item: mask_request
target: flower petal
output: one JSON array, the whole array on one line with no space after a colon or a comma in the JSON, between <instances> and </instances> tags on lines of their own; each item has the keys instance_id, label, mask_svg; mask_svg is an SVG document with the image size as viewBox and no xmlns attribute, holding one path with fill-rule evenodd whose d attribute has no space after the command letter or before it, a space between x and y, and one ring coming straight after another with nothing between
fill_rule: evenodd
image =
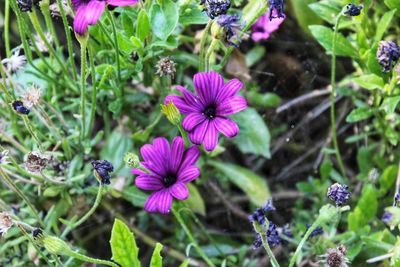
<instances>
[{"instance_id":1,"label":"flower petal","mask_svg":"<svg viewBox=\"0 0 400 267\"><path fill-rule=\"evenodd\" d=\"M87 5L85 14L86 20L87 21L89 25L94 25L99 20L101 16L104 11L105 6L106 2L105 1L91 0L90 0Z\"/></svg>"},{"instance_id":2,"label":"flower petal","mask_svg":"<svg viewBox=\"0 0 400 267\"><path fill-rule=\"evenodd\" d=\"M131 173L135 175L140 175L147 174L147 173L140 169L136 168L135 168L131 170Z\"/></svg>"},{"instance_id":3,"label":"flower petal","mask_svg":"<svg viewBox=\"0 0 400 267\"><path fill-rule=\"evenodd\" d=\"M84 35L86 33L88 25L88 23L86 19L86 11L87 5L85 5L81 4L81 5L77 7L76 15L75 15L73 24L74 26L74 31L80 35Z\"/></svg>"},{"instance_id":4,"label":"flower petal","mask_svg":"<svg viewBox=\"0 0 400 267\"><path fill-rule=\"evenodd\" d=\"M179 200L183 200L187 199L189 195L189 191L187 187L184 183L177 183L170 187L169 189L172 196Z\"/></svg>"},{"instance_id":5,"label":"flower petal","mask_svg":"<svg viewBox=\"0 0 400 267\"><path fill-rule=\"evenodd\" d=\"M190 166L178 172L177 182L183 183L187 183L192 181L199 177L200 175L200 170L198 167L194 166Z\"/></svg>"},{"instance_id":6,"label":"flower petal","mask_svg":"<svg viewBox=\"0 0 400 267\"><path fill-rule=\"evenodd\" d=\"M197 146L193 146L189 148L184 152L184 153L181 165L179 169L178 173L190 166L194 165L200 156L201 151L200 150Z\"/></svg>"},{"instance_id":7,"label":"flower petal","mask_svg":"<svg viewBox=\"0 0 400 267\"><path fill-rule=\"evenodd\" d=\"M217 116L226 116L234 114L243 110L247 108L247 103L244 97L237 95L232 97L231 97L220 103L218 103L216 111Z\"/></svg>"},{"instance_id":8,"label":"flower petal","mask_svg":"<svg viewBox=\"0 0 400 267\"><path fill-rule=\"evenodd\" d=\"M193 107L187 104L183 97L182 97L175 95L169 95L165 98L164 103L165 104L167 104L172 101L182 114L188 114L194 112L196 112L196 109Z\"/></svg>"},{"instance_id":9,"label":"flower petal","mask_svg":"<svg viewBox=\"0 0 400 267\"><path fill-rule=\"evenodd\" d=\"M163 176L167 173L166 163L159 151L155 149L152 145L147 144L143 146L142 146L140 150L142 156L145 161L141 163L145 168L161 176Z\"/></svg>"},{"instance_id":10,"label":"flower petal","mask_svg":"<svg viewBox=\"0 0 400 267\"><path fill-rule=\"evenodd\" d=\"M206 118L205 116L199 113L191 113L185 117L182 124L183 128L187 131L191 131L198 125L203 122Z\"/></svg>"},{"instance_id":11,"label":"flower petal","mask_svg":"<svg viewBox=\"0 0 400 267\"><path fill-rule=\"evenodd\" d=\"M161 178L153 175L140 175L142 176L138 176L135 180L135 185L139 188L143 190L159 190L163 188L164 188Z\"/></svg>"},{"instance_id":12,"label":"flower petal","mask_svg":"<svg viewBox=\"0 0 400 267\"><path fill-rule=\"evenodd\" d=\"M223 77L216 72L201 72L203 73L198 73L194 75L194 79L193 80L196 91L205 106L209 105L213 103L217 94L219 90L223 85L224 82Z\"/></svg>"},{"instance_id":13,"label":"flower petal","mask_svg":"<svg viewBox=\"0 0 400 267\"><path fill-rule=\"evenodd\" d=\"M189 137L193 144L199 145L202 143L203 143L205 135L206 134L209 122L209 120L205 120L193 129L193 131L189 133Z\"/></svg>"},{"instance_id":14,"label":"flower petal","mask_svg":"<svg viewBox=\"0 0 400 267\"><path fill-rule=\"evenodd\" d=\"M184 146L184 142L182 137L175 137L172 142L171 151L171 155L170 164L171 162L170 170L174 173L176 173L180 166L184 153L185 148Z\"/></svg>"},{"instance_id":15,"label":"flower petal","mask_svg":"<svg viewBox=\"0 0 400 267\"><path fill-rule=\"evenodd\" d=\"M210 121L209 124L207 131L204 137L204 147L206 151L210 151L214 150L218 143L218 132L214 124L214 121Z\"/></svg>"},{"instance_id":16,"label":"flower petal","mask_svg":"<svg viewBox=\"0 0 400 267\"><path fill-rule=\"evenodd\" d=\"M218 117L214 119L214 124L217 130L226 136L226 137L231 138L237 135L239 131L239 128L237 124L232 120L228 118Z\"/></svg>"},{"instance_id":17,"label":"flower petal","mask_svg":"<svg viewBox=\"0 0 400 267\"><path fill-rule=\"evenodd\" d=\"M160 191L155 191L157 192L153 192L148 198L144 204L144 209L148 212L152 213L157 212L158 208L159 199L160 197Z\"/></svg>"},{"instance_id":18,"label":"flower petal","mask_svg":"<svg viewBox=\"0 0 400 267\"><path fill-rule=\"evenodd\" d=\"M129 6L137 3L137 0L107 0L107 2L109 5L116 6Z\"/></svg>"},{"instance_id":19,"label":"flower petal","mask_svg":"<svg viewBox=\"0 0 400 267\"><path fill-rule=\"evenodd\" d=\"M158 212L160 212L162 214L166 214L170 212L171 207L173 198L171 194L167 188L166 190L160 191L159 190L158 205Z\"/></svg>"},{"instance_id":20,"label":"flower petal","mask_svg":"<svg viewBox=\"0 0 400 267\"><path fill-rule=\"evenodd\" d=\"M182 86L176 86L176 89L180 91L182 93L186 103L190 106L197 111L202 111L204 108L204 106L202 102L198 96L196 96L191 92Z\"/></svg>"},{"instance_id":21,"label":"flower petal","mask_svg":"<svg viewBox=\"0 0 400 267\"><path fill-rule=\"evenodd\" d=\"M237 94L241 88L242 88L243 84L240 80L236 79L234 79L229 81L218 91L218 93L216 98L216 102L218 103L222 102L228 98L229 98Z\"/></svg>"}]
</instances>

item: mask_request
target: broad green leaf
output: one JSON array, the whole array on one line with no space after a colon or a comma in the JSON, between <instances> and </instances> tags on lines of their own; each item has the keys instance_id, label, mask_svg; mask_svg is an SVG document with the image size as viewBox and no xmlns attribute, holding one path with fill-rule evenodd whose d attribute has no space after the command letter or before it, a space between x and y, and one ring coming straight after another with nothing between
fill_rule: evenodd
<instances>
[{"instance_id":1,"label":"broad green leaf","mask_svg":"<svg viewBox=\"0 0 400 267\"><path fill-rule=\"evenodd\" d=\"M330 2L324 1L319 1L321 2L317 2L309 4L310 9L314 11L316 15L317 15L325 21L333 25L337 16L340 12L341 8L335 5Z\"/></svg>"},{"instance_id":2,"label":"broad green leaf","mask_svg":"<svg viewBox=\"0 0 400 267\"><path fill-rule=\"evenodd\" d=\"M394 96L392 97L388 97L384 98L384 99L380 107L380 109L384 110L386 113L391 114L389 113L394 113L400 101L400 96Z\"/></svg>"},{"instance_id":3,"label":"broad green leaf","mask_svg":"<svg viewBox=\"0 0 400 267\"><path fill-rule=\"evenodd\" d=\"M278 106L281 102L281 99L277 94L273 93L267 93L261 94L257 92L249 92L249 97L253 103L255 107L269 108L273 108Z\"/></svg>"},{"instance_id":4,"label":"broad green leaf","mask_svg":"<svg viewBox=\"0 0 400 267\"><path fill-rule=\"evenodd\" d=\"M150 265L149 267L162 267L162 259L163 259L161 255L160 254L163 248L163 245L159 243L156 243L156 246L153 252L151 260Z\"/></svg>"},{"instance_id":5,"label":"broad green leaf","mask_svg":"<svg viewBox=\"0 0 400 267\"><path fill-rule=\"evenodd\" d=\"M242 17L242 21L246 22L246 26L250 26L249 23L256 19L257 15L264 10L266 11L267 9L267 1L265 0L249 0L245 7L243 8Z\"/></svg>"},{"instance_id":6,"label":"broad green leaf","mask_svg":"<svg viewBox=\"0 0 400 267\"><path fill-rule=\"evenodd\" d=\"M141 10L139 13L136 26L136 37L137 37L143 42L150 32L150 22L147 14L145 10L143 9L141 9Z\"/></svg>"},{"instance_id":7,"label":"broad green leaf","mask_svg":"<svg viewBox=\"0 0 400 267\"><path fill-rule=\"evenodd\" d=\"M295 16L295 17L302 28L305 32L309 32L309 27L310 25L319 24L322 22L318 16L310 9L309 4L316 1L312 0L291 0L291 5L292 5Z\"/></svg>"},{"instance_id":8,"label":"broad green leaf","mask_svg":"<svg viewBox=\"0 0 400 267\"><path fill-rule=\"evenodd\" d=\"M270 134L266 124L263 119L254 108L249 108L241 112L232 116L237 123L240 130L239 135L232 139L233 141L243 153L250 153L263 156L270 159Z\"/></svg>"},{"instance_id":9,"label":"broad green leaf","mask_svg":"<svg viewBox=\"0 0 400 267\"><path fill-rule=\"evenodd\" d=\"M211 161L210 164L225 175L226 175L228 179L247 194L252 203L258 206L262 206L265 205L266 201L271 197L269 189L265 179L259 176L250 170L233 164L224 163L215 161Z\"/></svg>"},{"instance_id":10,"label":"broad green leaf","mask_svg":"<svg viewBox=\"0 0 400 267\"><path fill-rule=\"evenodd\" d=\"M397 9L397 14L400 14L400 1L398 0L384 0L384 3L391 9Z\"/></svg>"},{"instance_id":11,"label":"broad green leaf","mask_svg":"<svg viewBox=\"0 0 400 267\"><path fill-rule=\"evenodd\" d=\"M391 190L395 182L397 175L398 171L398 167L395 165L388 165L390 166L386 167L382 174L379 178L380 187L380 191L381 195L387 194L386 193L390 190Z\"/></svg>"},{"instance_id":12,"label":"broad green leaf","mask_svg":"<svg viewBox=\"0 0 400 267\"><path fill-rule=\"evenodd\" d=\"M200 214L204 216L206 215L206 210L204 201L196 186L192 184L187 184L187 186L189 190L189 197L184 202L189 206L191 210Z\"/></svg>"},{"instance_id":13,"label":"broad green leaf","mask_svg":"<svg viewBox=\"0 0 400 267\"><path fill-rule=\"evenodd\" d=\"M370 107L361 107L353 110L346 118L346 122L351 123L352 123L367 119L368 118L373 115L373 109Z\"/></svg>"},{"instance_id":14,"label":"broad green leaf","mask_svg":"<svg viewBox=\"0 0 400 267\"><path fill-rule=\"evenodd\" d=\"M148 196L147 194L140 190L135 186L128 186L130 187L125 187L122 193L122 197L126 200L130 202L132 204L137 207L143 208L145 202Z\"/></svg>"},{"instance_id":15,"label":"broad green leaf","mask_svg":"<svg viewBox=\"0 0 400 267\"><path fill-rule=\"evenodd\" d=\"M332 53L333 31L329 28L324 26L318 25L310 25L309 28L312 34L316 39L327 51L327 52ZM336 55L341 56L345 56L358 57L358 54L356 50L346 38L339 32L337 36L336 47Z\"/></svg>"},{"instance_id":16,"label":"broad green leaf","mask_svg":"<svg viewBox=\"0 0 400 267\"><path fill-rule=\"evenodd\" d=\"M161 0L157 3L153 4L150 10L150 20L153 33L160 39L165 40L173 32L176 27L178 23L179 16L179 12L177 4L170 0Z\"/></svg>"},{"instance_id":17,"label":"broad green leaf","mask_svg":"<svg viewBox=\"0 0 400 267\"><path fill-rule=\"evenodd\" d=\"M376 216L376 214L378 207L378 195L377 191L372 184L366 184L363 188L361 196L354 210L348 214L348 220L349 230L356 231L361 228L365 226L372 218Z\"/></svg>"},{"instance_id":18,"label":"broad green leaf","mask_svg":"<svg viewBox=\"0 0 400 267\"><path fill-rule=\"evenodd\" d=\"M377 75L373 74L366 74L368 75L363 75L359 77L355 78L354 77L354 82L358 84L361 87L370 90L379 89L383 89L385 83L383 79Z\"/></svg>"},{"instance_id":19,"label":"broad green leaf","mask_svg":"<svg viewBox=\"0 0 400 267\"><path fill-rule=\"evenodd\" d=\"M385 13L379 22L377 26L376 34L375 37L375 41L378 42L382 39L383 35L387 32L388 29L391 24L393 18L396 11L396 9L393 10ZM400 2L399 0L398 2Z\"/></svg>"},{"instance_id":20,"label":"broad green leaf","mask_svg":"<svg viewBox=\"0 0 400 267\"><path fill-rule=\"evenodd\" d=\"M117 39L120 50L127 54L133 53L132 52L135 48L134 44L131 42L129 38L124 35L120 32L118 32L117 35Z\"/></svg>"},{"instance_id":21,"label":"broad green leaf","mask_svg":"<svg viewBox=\"0 0 400 267\"><path fill-rule=\"evenodd\" d=\"M266 51L265 47L257 45L248 52L246 54L246 65L249 67L251 67L262 59L263 59Z\"/></svg>"},{"instance_id":22,"label":"broad green leaf","mask_svg":"<svg viewBox=\"0 0 400 267\"><path fill-rule=\"evenodd\" d=\"M112 259L118 263L123 267L140 267L140 263L138 257L138 248L133 234L130 230L127 225L125 225L120 219L115 219L114 224L112 230L111 239L110 241L112 253Z\"/></svg>"}]
</instances>

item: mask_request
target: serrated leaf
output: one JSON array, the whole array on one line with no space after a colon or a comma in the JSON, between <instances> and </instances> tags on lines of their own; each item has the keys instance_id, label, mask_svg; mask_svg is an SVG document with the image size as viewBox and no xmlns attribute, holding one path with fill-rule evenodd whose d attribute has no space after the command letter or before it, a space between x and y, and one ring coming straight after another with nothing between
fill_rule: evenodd
<instances>
[{"instance_id":1,"label":"serrated leaf","mask_svg":"<svg viewBox=\"0 0 400 267\"><path fill-rule=\"evenodd\" d=\"M253 204L260 206L265 205L266 201L271 197L269 188L265 180L261 177L250 170L233 164L224 163L215 161L211 161L210 164L225 175L232 182L238 187L245 192Z\"/></svg>"},{"instance_id":2,"label":"serrated leaf","mask_svg":"<svg viewBox=\"0 0 400 267\"><path fill-rule=\"evenodd\" d=\"M255 109L249 108L231 117L237 122L240 130L239 135L232 139L232 140L238 147L243 153L250 153L263 156L270 159L270 133L265 122Z\"/></svg>"},{"instance_id":3,"label":"serrated leaf","mask_svg":"<svg viewBox=\"0 0 400 267\"><path fill-rule=\"evenodd\" d=\"M319 43L330 53L332 52L333 31L329 28L324 26L318 25L310 25L309 28L312 34ZM342 34L338 33L337 37L336 46L336 55L341 56L345 56L358 57L358 54L356 50L346 38Z\"/></svg>"},{"instance_id":4,"label":"serrated leaf","mask_svg":"<svg viewBox=\"0 0 400 267\"><path fill-rule=\"evenodd\" d=\"M140 267L140 263L138 257L138 248L133 234L130 230L127 225L124 224L121 220L115 219L114 224L112 230L111 239L110 241L112 253L112 259L118 263L123 267Z\"/></svg>"},{"instance_id":5,"label":"serrated leaf","mask_svg":"<svg viewBox=\"0 0 400 267\"><path fill-rule=\"evenodd\" d=\"M156 246L153 252L151 260L149 267L162 267L162 259L163 259L161 255L160 255L162 248L163 250L163 245L159 243L156 243Z\"/></svg>"},{"instance_id":6,"label":"serrated leaf","mask_svg":"<svg viewBox=\"0 0 400 267\"><path fill-rule=\"evenodd\" d=\"M179 12L177 4L170 0L160 0L158 5L157 3L153 4L150 10L150 21L153 33L160 39L164 40L167 39L169 35L173 32L176 27L178 23L179 16Z\"/></svg>"}]
</instances>

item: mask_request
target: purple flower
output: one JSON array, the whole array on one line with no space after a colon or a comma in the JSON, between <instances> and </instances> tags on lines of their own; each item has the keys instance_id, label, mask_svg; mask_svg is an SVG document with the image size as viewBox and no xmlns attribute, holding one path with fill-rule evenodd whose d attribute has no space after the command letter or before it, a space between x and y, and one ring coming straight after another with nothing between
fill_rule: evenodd
<instances>
[{"instance_id":1,"label":"purple flower","mask_svg":"<svg viewBox=\"0 0 400 267\"><path fill-rule=\"evenodd\" d=\"M240 22L240 18L236 15L220 15L217 20L217 22L223 29L225 33L225 40L229 45L237 47L241 40L240 40L239 36L242 29L242 26Z\"/></svg>"},{"instance_id":2,"label":"purple flower","mask_svg":"<svg viewBox=\"0 0 400 267\"><path fill-rule=\"evenodd\" d=\"M129 6L135 4L138 0L72 0L72 5L76 12L76 15L74 19L74 31L81 35L85 34L89 25L93 25L97 23L101 16L104 11L106 4L113 6Z\"/></svg>"},{"instance_id":3,"label":"purple flower","mask_svg":"<svg viewBox=\"0 0 400 267\"><path fill-rule=\"evenodd\" d=\"M265 217L268 211L274 211L277 209L273 206L272 201L272 199L269 199L266 204L263 208L257 208L253 213L253 214L248 217L250 222L252 223L255 221L259 223L260 225L264 225L265 221Z\"/></svg>"},{"instance_id":4,"label":"purple flower","mask_svg":"<svg viewBox=\"0 0 400 267\"><path fill-rule=\"evenodd\" d=\"M269 19L271 20L277 18L284 18L285 16L283 12L284 10L284 0L269 0Z\"/></svg>"},{"instance_id":5,"label":"purple flower","mask_svg":"<svg viewBox=\"0 0 400 267\"><path fill-rule=\"evenodd\" d=\"M251 36L254 42L258 42L262 40L267 40L273 32L274 32L279 29L280 25L282 24L285 19L285 17L277 17L276 19L270 20L269 17L269 13L267 12L258 19L256 23L252 26L252 34Z\"/></svg>"},{"instance_id":6,"label":"purple flower","mask_svg":"<svg viewBox=\"0 0 400 267\"><path fill-rule=\"evenodd\" d=\"M142 147L140 152L144 160L141 164L147 171L136 168L132 170L133 174L137 175L135 182L136 186L141 189L154 191L147 200L144 205L145 210L149 212L158 212L164 214L169 213L172 203L173 198L180 200L184 200L190 195L186 184L194 180L200 176L200 170L195 164L200 155L200 151L195 145L185 150L183 138L179 137L175 137L170 145L166 138L160 137L153 140L153 144L147 144Z\"/></svg>"},{"instance_id":7,"label":"purple flower","mask_svg":"<svg viewBox=\"0 0 400 267\"><path fill-rule=\"evenodd\" d=\"M242 96L236 95L243 85L238 79L231 80L224 84L224 80L222 76L215 72L204 72L194 75L194 85L197 95L190 92L182 86L177 86L177 90L181 92L183 96L173 95L166 96L165 105L171 101L174 103L181 113L186 115L182 124L183 128L189 133L189 137L192 142L197 145L204 144L204 148L208 151L214 150L218 143L218 132L220 132L229 138L236 136L239 131L238 125L227 116L232 115L247 108L246 100Z\"/></svg>"},{"instance_id":8,"label":"purple flower","mask_svg":"<svg viewBox=\"0 0 400 267\"><path fill-rule=\"evenodd\" d=\"M396 61L400 59L400 48L395 41L381 41L378 48L377 53L377 58L379 63L382 67L382 71L385 72L390 72L395 65Z\"/></svg>"}]
</instances>

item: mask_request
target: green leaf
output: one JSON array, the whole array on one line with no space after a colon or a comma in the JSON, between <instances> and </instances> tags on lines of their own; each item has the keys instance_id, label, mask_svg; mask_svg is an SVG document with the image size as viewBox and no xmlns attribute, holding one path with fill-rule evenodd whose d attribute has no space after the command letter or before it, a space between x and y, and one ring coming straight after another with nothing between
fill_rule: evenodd
<instances>
[{"instance_id":1,"label":"green leaf","mask_svg":"<svg viewBox=\"0 0 400 267\"><path fill-rule=\"evenodd\" d=\"M179 267L188 267L190 262L190 261L191 260L187 259L183 262L182 263Z\"/></svg>"},{"instance_id":2,"label":"green leaf","mask_svg":"<svg viewBox=\"0 0 400 267\"><path fill-rule=\"evenodd\" d=\"M333 31L329 28L324 26L318 25L310 25L309 28L312 34L321 45L330 53L332 52ZM342 34L338 33L337 37L336 46L336 55L341 56L345 56L358 57L358 54L356 50L346 38Z\"/></svg>"},{"instance_id":3,"label":"green leaf","mask_svg":"<svg viewBox=\"0 0 400 267\"><path fill-rule=\"evenodd\" d=\"M385 0L384 3L391 9L397 9L397 13L400 14L400 1L396 0Z\"/></svg>"},{"instance_id":4,"label":"green leaf","mask_svg":"<svg viewBox=\"0 0 400 267\"><path fill-rule=\"evenodd\" d=\"M377 28L375 38L375 42L379 42L382 38L385 33L389 27L396 11L396 9L393 10L385 13L379 22L377 26ZM400 2L399 0L398 2Z\"/></svg>"},{"instance_id":5,"label":"green leaf","mask_svg":"<svg viewBox=\"0 0 400 267\"><path fill-rule=\"evenodd\" d=\"M387 193L388 191L392 189L395 182L397 176L398 168L396 165L388 165L390 166L386 167L382 174L379 178L380 188L380 194L383 195Z\"/></svg>"},{"instance_id":6,"label":"green leaf","mask_svg":"<svg viewBox=\"0 0 400 267\"><path fill-rule=\"evenodd\" d=\"M148 196L147 194L140 190L135 186L128 186L130 187L125 187L122 193L122 197L126 200L130 202L132 204L137 207L143 208L145 202Z\"/></svg>"},{"instance_id":7,"label":"green leaf","mask_svg":"<svg viewBox=\"0 0 400 267\"><path fill-rule=\"evenodd\" d=\"M394 96L392 97L388 97L384 98L384 99L380 107L380 109L384 110L386 113L391 114L389 113L394 113L400 101L400 96Z\"/></svg>"},{"instance_id":8,"label":"green leaf","mask_svg":"<svg viewBox=\"0 0 400 267\"><path fill-rule=\"evenodd\" d=\"M309 25L318 24L322 22L318 16L310 9L309 4L316 1L312 0L291 0L291 5L292 5L295 16L294 16L297 20L300 25L305 32L309 32Z\"/></svg>"},{"instance_id":9,"label":"green leaf","mask_svg":"<svg viewBox=\"0 0 400 267\"><path fill-rule=\"evenodd\" d=\"M249 92L249 97L253 103L255 107L269 108L273 108L278 106L281 102L281 98L276 94L267 92L268 93L261 94L257 92Z\"/></svg>"},{"instance_id":10,"label":"green leaf","mask_svg":"<svg viewBox=\"0 0 400 267\"><path fill-rule=\"evenodd\" d=\"M161 255L160 254L163 248L163 245L159 243L156 243L156 246L153 252L151 260L149 267L162 267L162 259L163 259Z\"/></svg>"},{"instance_id":11,"label":"green leaf","mask_svg":"<svg viewBox=\"0 0 400 267\"><path fill-rule=\"evenodd\" d=\"M243 153L251 153L264 156L266 158L270 158L270 133L263 119L254 108L249 108L241 112L232 116L237 123L240 129L238 136L232 139L233 141Z\"/></svg>"},{"instance_id":12,"label":"green leaf","mask_svg":"<svg viewBox=\"0 0 400 267\"><path fill-rule=\"evenodd\" d=\"M225 175L232 182L247 194L252 203L258 206L263 206L266 202L271 197L269 189L265 179L264 179L248 169L233 164L229 164L215 161L211 161L210 164Z\"/></svg>"},{"instance_id":13,"label":"green leaf","mask_svg":"<svg viewBox=\"0 0 400 267\"><path fill-rule=\"evenodd\" d=\"M346 118L346 122L351 123L352 123L367 119L368 118L373 115L373 109L370 107L361 107L353 110Z\"/></svg>"},{"instance_id":14,"label":"green leaf","mask_svg":"<svg viewBox=\"0 0 400 267\"><path fill-rule=\"evenodd\" d=\"M150 20L153 33L160 39L164 40L168 38L177 26L179 17L179 12L177 4L170 0L159 0L159 4L153 4L150 10Z\"/></svg>"},{"instance_id":15,"label":"green leaf","mask_svg":"<svg viewBox=\"0 0 400 267\"><path fill-rule=\"evenodd\" d=\"M136 24L136 37L137 37L142 41L144 41L147 36L149 35L150 31L150 22L147 14L145 10L143 9L140 10Z\"/></svg>"},{"instance_id":16,"label":"green leaf","mask_svg":"<svg viewBox=\"0 0 400 267\"><path fill-rule=\"evenodd\" d=\"M378 209L378 195L377 191L372 184L366 184L363 188L361 196L354 210L355 211L350 212L348 216L348 221L349 229L353 231L357 231L359 229L363 227L375 216Z\"/></svg>"},{"instance_id":17,"label":"green leaf","mask_svg":"<svg viewBox=\"0 0 400 267\"><path fill-rule=\"evenodd\" d=\"M114 224L112 230L111 239L110 241L112 253L112 259L117 262L123 267L140 267L140 263L138 257L138 249L133 233L129 230L128 226L121 221L115 218Z\"/></svg>"},{"instance_id":18,"label":"green leaf","mask_svg":"<svg viewBox=\"0 0 400 267\"><path fill-rule=\"evenodd\" d=\"M187 186L189 190L189 197L184 202L189 206L191 210L200 214L204 216L206 215L206 210L204 201L196 186L192 184L187 184Z\"/></svg>"},{"instance_id":19,"label":"green leaf","mask_svg":"<svg viewBox=\"0 0 400 267\"><path fill-rule=\"evenodd\" d=\"M379 89L383 89L385 83L384 82L382 78L377 75L373 74L366 74L368 75L363 75L359 77L355 78L354 77L354 82L356 83L361 87L370 90Z\"/></svg>"},{"instance_id":20,"label":"green leaf","mask_svg":"<svg viewBox=\"0 0 400 267\"><path fill-rule=\"evenodd\" d=\"M322 1L318 2L309 4L310 9L314 11L316 15L317 15L325 21L331 24L333 24L335 20L335 19L340 12L341 10L339 6L334 5L330 2Z\"/></svg>"},{"instance_id":21,"label":"green leaf","mask_svg":"<svg viewBox=\"0 0 400 267\"><path fill-rule=\"evenodd\" d=\"M131 42L129 38L124 35L120 32L118 32L117 35L117 39L119 47L123 52L129 54L133 51L135 47L133 43Z\"/></svg>"}]
</instances>

